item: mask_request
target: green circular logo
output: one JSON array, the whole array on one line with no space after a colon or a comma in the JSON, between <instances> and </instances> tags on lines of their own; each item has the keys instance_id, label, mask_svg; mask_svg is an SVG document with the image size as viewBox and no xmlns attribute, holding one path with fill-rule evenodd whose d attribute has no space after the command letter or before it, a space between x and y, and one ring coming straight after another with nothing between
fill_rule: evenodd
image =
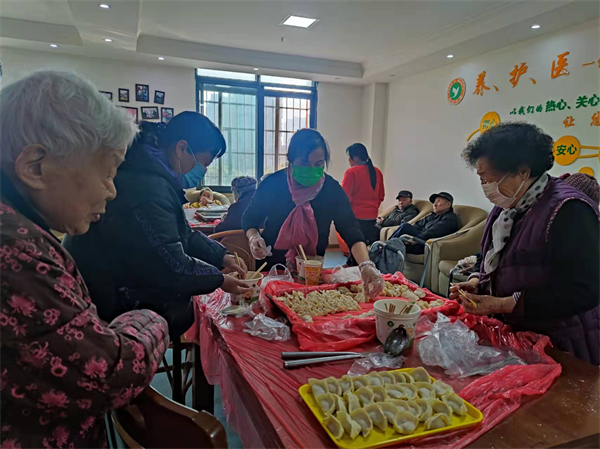
<instances>
[{"instance_id":1,"label":"green circular logo","mask_svg":"<svg viewBox=\"0 0 600 449\"><path fill-rule=\"evenodd\" d=\"M388 327L392 328L394 326L394 322L390 321L387 322Z\"/></svg>"},{"instance_id":2,"label":"green circular logo","mask_svg":"<svg viewBox=\"0 0 600 449\"><path fill-rule=\"evenodd\" d=\"M452 80L448 87L447 94L447 99L451 105L456 105L460 103L465 96L466 84L462 78L457 78Z\"/></svg>"}]
</instances>

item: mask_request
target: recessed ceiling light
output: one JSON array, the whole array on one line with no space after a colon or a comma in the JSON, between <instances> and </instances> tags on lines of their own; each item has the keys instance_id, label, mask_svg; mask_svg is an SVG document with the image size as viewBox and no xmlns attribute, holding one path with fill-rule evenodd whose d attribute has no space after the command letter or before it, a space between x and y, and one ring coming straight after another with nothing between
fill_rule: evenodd
<instances>
[{"instance_id":1,"label":"recessed ceiling light","mask_svg":"<svg viewBox=\"0 0 600 449\"><path fill-rule=\"evenodd\" d=\"M535 24L530 27L533 29L539 29L541 26L539 24Z\"/></svg>"},{"instance_id":2,"label":"recessed ceiling light","mask_svg":"<svg viewBox=\"0 0 600 449\"><path fill-rule=\"evenodd\" d=\"M158 57L158 60L162 60L161 61L166 59L163 57Z\"/></svg>"},{"instance_id":3,"label":"recessed ceiling light","mask_svg":"<svg viewBox=\"0 0 600 449\"><path fill-rule=\"evenodd\" d=\"M106 4L107 3L103 3L99 5L100 8L105 9L110 9L110 5Z\"/></svg>"},{"instance_id":4,"label":"recessed ceiling light","mask_svg":"<svg viewBox=\"0 0 600 449\"><path fill-rule=\"evenodd\" d=\"M455 56L453 54L449 54L448 53L447 58L452 58Z\"/></svg>"},{"instance_id":5,"label":"recessed ceiling light","mask_svg":"<svg viewBox=\"0 0 600 449\"><path fill-rule=\"evenodd\" d=\"M283 25L304 28L309 28L314 24L320 19L303 17L291 15L281 23Z\"/></svg>"},{"instance_id":6,"label":"recessed ceiling light","mask_svg":"<svg viewBox=\"0 0 600 449\"><path fill-rule=\"evenodd\" d=\"M58 45L56 44L51 44L49 45L53 48L58 48Z\"/></svg>"},{"instance_id":7,"label":"recessed ceiling light","mask_svg":"<svg viewBox=\"0 0 600 449\"><path fill-rule=\"evenodd\" d=\"M109 38L105 38L104 41L109 43L112 42L113 42L113 40Z\"/></svg>"},{"instance_id":8,"label":"recessed ceiling light","mask_svg":"<svg viewBox=\"0 0 600 449\"><path fill-rule=\"evenodd\" d=\"M260 69L258 68L253 68L254 71L258 71Z\"/></svg>"}]
</instances>

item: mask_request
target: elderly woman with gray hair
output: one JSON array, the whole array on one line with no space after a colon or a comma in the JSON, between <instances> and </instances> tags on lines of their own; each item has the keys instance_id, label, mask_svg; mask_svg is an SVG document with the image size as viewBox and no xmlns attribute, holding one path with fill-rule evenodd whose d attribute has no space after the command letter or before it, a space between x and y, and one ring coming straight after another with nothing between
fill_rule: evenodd
<instances>
[{"instance_id":1,"label":"elderly woman with gray hair","mask_svg":"<svg viewBox=\"0 0 600 449\"><path fill-rule=\"evenodd\" d=\"M113 177L138 129L122 110L116 107L91 84L73 74L43 70L5 87L0 93L1 196L0 205L0 267L2 271L0 327L2 344L1 359L1 447L97 447L106 445L103 416L107 411L123 406L147 387L168 344L168 331L166 321L154 312L140 309L121 315L110 323L100 320L86 286L71 256L51 233L51 229L73 235L87 232L91 223L99 220L107 205L116 195Z\"/></svg>"},{"instance_id":2,"label":"elderly woman with gray hair","mask_svg":"<svg viewBox=\"0 0 600 449\"><path fill-rule=\"evenodd\" d=\"M257 182L255 178L247 176L241 176L233 179L231 185L233 195L235 202L230 206L226 216L224 218L215 228L215 232L221 232L231 230L241 230L242 228L241 220L243 215L250 203L256 191L257 186Z\"/></svg>"}]
</instances>

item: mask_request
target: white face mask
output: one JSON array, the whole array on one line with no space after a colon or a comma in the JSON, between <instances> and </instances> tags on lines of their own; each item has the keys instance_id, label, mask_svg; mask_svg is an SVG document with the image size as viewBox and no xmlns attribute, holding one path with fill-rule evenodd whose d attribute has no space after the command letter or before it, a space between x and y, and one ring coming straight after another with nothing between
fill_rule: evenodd
<instances>
[{"instance_id":1,"label":"white face mask","mask_svg":"<svg viewBox=\"0 0 600 449\"><path fill-rule=\"evenodd\" d=\"M487 197L489 201L501 208L506 209L510 207L514 202L521 189L526 181L522 181L518 189L512 197L508 197L502 194L499 190L499 184L505 179L507 175L505 175L500 181L487 183L482 185L482 188L486 197Z\"/></svg>"}]
</instances>

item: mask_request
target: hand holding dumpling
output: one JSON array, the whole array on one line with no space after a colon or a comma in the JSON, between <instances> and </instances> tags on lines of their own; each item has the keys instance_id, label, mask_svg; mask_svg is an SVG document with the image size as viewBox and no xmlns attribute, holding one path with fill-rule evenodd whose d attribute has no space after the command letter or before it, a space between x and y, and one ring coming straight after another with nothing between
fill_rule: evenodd
<instances>
[{"instance_id":1,"label":"hand holding dumpling","mask_svg":"<svg viewBox=\"0 0 600 449\"><path fill-rule=\"evenodd\" d=\"M359 266L361 277L364 287L365 294L371 299L377 297L383 290L385 286L385 283L379 271L371 260L368 260L361 263Z\"/></svg>"}]
</instances>

